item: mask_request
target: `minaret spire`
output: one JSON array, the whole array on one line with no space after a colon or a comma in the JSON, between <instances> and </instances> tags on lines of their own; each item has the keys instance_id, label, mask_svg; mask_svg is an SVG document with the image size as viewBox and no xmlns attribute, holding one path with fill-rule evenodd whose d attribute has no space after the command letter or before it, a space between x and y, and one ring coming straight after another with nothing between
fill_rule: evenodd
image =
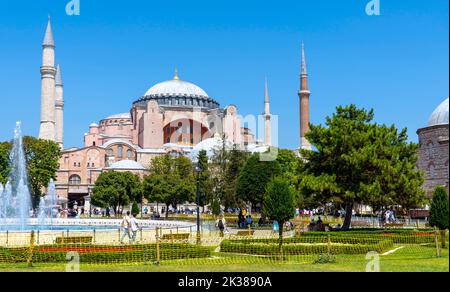
<instances>
[{"instance_id":1,"label":"minaret spire","mask_svg":"<svg viewBox=\"0 0 450 292\"><path fill-rule=\"evenodd\" d=\"M63 86L63 84L61 72L60 66L58 63L56 70L55 82L56 86Z\"/></svg>"},{"instance_id":2,"label":"minaret spire","mask_svg":"<svg viewBox=\"0 0 450 292\"><path fill-rule=\"evenodd\" d=\"M48 18L48 22L44 38L43 42L43 46L46 47L46 46L55 47L55 46L52 29L51 24L51 18L49 14Z\"/></svg>"},{"instance_id":3,"label":"minaret spire","mask_svg":"<svg viewBox=\"0 0 450 292\"><path fill-rule=\"evenodd\" d=\"M266 77L265 81L265 85L264 104L264 111L265 131L265 136L264 141L265 145L270 146L272 145L271 140L271 121L270 104L270 100L268 86L268 81Z\"/></svg>"},{"instance_id":4,"label":"minaret spire","mask_svg":"<svg viewBox=\"0 0 450 292\"><path fill-rule=\"evenodd\" d=\"M305 47L302 41L302 57L301 64L300 85L300 89L298 94L300 101L300 131L301 149L312 149L311 145L306 138L306 134L309 132L310 128L309 124L310 122L310 96L311 94L309 90L308 83L308 76L306 62L305 51Z\"/></svg>"},{"instance_id":5,"label":"minaret spire","mask_svg":"<svg viewBox=\"0 0 450 292\"><path fill-rule=\"evenodd\" d=\"M302 58L301 71L301 75L306 75L306 76L308 75L307 72L306 60L305 53L305 49L303 41L302 43Z\"/></svg>"}]
</instances>

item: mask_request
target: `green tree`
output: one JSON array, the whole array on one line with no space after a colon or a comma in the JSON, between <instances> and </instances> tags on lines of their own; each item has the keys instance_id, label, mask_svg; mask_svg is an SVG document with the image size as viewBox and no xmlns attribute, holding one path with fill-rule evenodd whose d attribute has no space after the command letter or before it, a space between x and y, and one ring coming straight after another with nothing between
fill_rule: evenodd
<instances>
[{"instance_id":1,"label":"green tree","mask_svg":"<svg viewBox=\"0 0 450 292\"><path fill-rule=\"evenodd\" d=\"M176 209L178 205L188 202L192 202L196 201L196 182L193 171L192 162L186 157L181 156L174 159L174 170L173 175L171 179L174 191L170 195L166 200L167 207L170 205Z\"/></svg>"},{"instance_id":2,"label":"green tree","mask_svg":"<svg viewBox=\"0 0 450 292\"><path fill-rule=\"evenodd\" d=\"M200 167L201 171L198 175L200 192L201 194L200 206L204 207L209 204L210 204L214 201L213 192L213 187L211 177L211 173L209 169L209 163L207 153L207 151L203 150L199 152L198 159L198 167Z\"/></svg>"},{"instance_id":3,"label":"green tree","mask_svg":"<svg viewBox=\"0 0 450 292\"><path fill-rule=\"evenodd\" d=\"M193 202L195 197L195 183L191 161L185 157L180 157L174 158L169 155L155 157L152 161L152 165L150 168L152 174L144 179L144 196L150 201L158 203L160 202L166 204L167 210L171 206L176 209L178 205L187 202ZM166 211L165 216L168 217L168 212Z\"/></svg>"},{"instance_id":4,"label":"green tree","mask_svg":"<svg viewBox=\"0 0 450 292\"><path fill-rule=\"evenodd\" d=\"M29 178L30 189L32 196L33 209L38 206L41 196L45 195L42 190L46 189L51 179L56 180L57 178L56 174L59 167L59 160L61 156L61 150L59 145L52 141L38 139L33 137L25 136L23 139L23 143Z\"/></svg>"},{"instance_id":5,"label":"green tree","mask_svg":"<svg viewBox=\"0 0 450 292\"><path fill-rule=\"evenodd\" d=\"M211 158L210 167L211 177L211 181L213 186L212 190L213 194L212 197L220 200L220 203L224 204L225 190L227 185L226 176L226 171L228 166L230 153L227 148L227 142L226 137L227 136L223 135L221 141L221 146L213 149L213 155Z\"/></svg>"},{"instance_id":6,"label":"green tree","mask_svg":"<svg viewBox=\"0 0 450 292\"><path fill-rule=\"evenodd\" d=\"M279 163L277 160L271 161L261 161L259 154L253 154L246 162L239 175L237 183L236 192L238 198L245 202L250 202L254 206L260 205L262 207L265 190L268 183L272 178L281 174L281 168Z\"/></svg>"},{"instance_id":7,"label":"green tree","mask_svg":"<svg viewBox=\"0 0 450 292\"><path fill-rule=\"evenodd\" d=\"M136 178L139 179L136 175L130 172L122 172L108 171L101 174L97 180L93 189L93 193L91 201L94 206L105 208L112 206L117 216L119 208L129 205L130 202L136 202L135 198L139 197L139 193L142 191L140 186L136 184Z\"/></svg>"},{"instance_id":8,"label":"green tree","mask_svg":"<svg viewBox=\"0 0 450 292\"><path fill-rule=\"evenodd\" d=\"M160 174L153 174L144 178L143 184L143 188L144 196L149 202L153 202L157 204L157 210L159 210L159 203L163 203L166 194L169 187L167 181L167 176Z\"/></svg>"},{"instance_id":9,"label":"green tree","mask_svg":"<svg viewBox=\"0 0 450 292\"><path fill-rule=\"evenodd\" d=\"M10 164L9 161L9 155L11 147L11 144L7 142L1 142L0 145L0 183L2 184L6 184L8 177Z\"/></svg>"},{"instance_id":10,"label":"green tree","mask_svg":"<svg viewBox=\"0 0 450 292\"><path fill-rule=\"evenodd\" d=\"M134 203L133 201L131 213L134 215L132 216L137 215L140 213L140 209L138 203L135 201Z\"/></svg>"},{"instance_id":11,"label":"green tree","mask_svg":"<svg viewBox=\"0 0 450 292\"><path fill-rule=\"evenodd\" d=\"M221 210L220 201L218 199L214 199L212 203L211 204L211 210L213 215L218 216L221 214Z\"/></svg>"},{"instance_id":12,"label":"green tree","mask_svg":"<svg viewBox=\"0 0 450 292\"><path fill-rule=\"evenodd\" d=\"M130 200L130 202L135 203L142 203L143 195L143 188L141 180L139 176L131 172L122 172L123 180L126 182L125 187L126 195Z\"/></svg>"},{"instance_id":13,"label":"green tree","mask_svg":"<svg viewBox=\"0 0 450 292\"><path fill-rule=\"evenodd\" d=\"M283 229L284 223L288 221L295 216L295 211L295 189L291 186L289 181L287 178L279 177L275 177L268 183L264 197L264 205L263 212L265 216L273 220L276 220L279 224L279 251L280 259L282 259L283 253Z\"/></svg>"},{"instance_id":14,"label":"green tree","mask_svg":"<svg viewBox=\"0 0 450 292\"><path fill-rule=\"evenodd\" d=\"M242 169L250 155L245 151L239 150L236 144L229 153L229 158L224 175L224 191L222 196L221 201L226 210L231 207L237 207L243 204L239 201L236 195L237 183L239 175Z\"/></svg>"},{"instance_id":15,"label":"green tree","mask_svg":"<svg viewBox=\"0 0 450 292\"><path fill-rule=\"evenodd\" d=\"M447 190L443 187L437 187L434 193L431 206L430 213L430 217L429 221L431 226L438 228L441 232L441 244L444 249L446 245L446 237L445 235L446 231L449 227L449 200Z\"/></svg>"},{"instance_id":16,"label":"green tree","mask_svg":"<svg viewBox=\"0 0 450 292\"><path fill-rule=\"evenodd\" d=\"M373 123L374 115L373 110L358 109L354 104L346 107L337 107L336 113L327 118L326 127L319 125L311 125L311 130L306 137L316 149L312 151L302 149L301 154L307 162L304 166L300 185L302 194L311 197L317 202L330 202L336 205L343 205L346 211L343 229L348 229L351 223L352 211L355 204L365 204L374 206L381 205L402 203L409 206L418 204L422 201L424 194L420 187L423 181L420 173L415 169L417 145L407 141L406 129L399 132L395 126L380 125Z\"/></svg>"}]
</instances>

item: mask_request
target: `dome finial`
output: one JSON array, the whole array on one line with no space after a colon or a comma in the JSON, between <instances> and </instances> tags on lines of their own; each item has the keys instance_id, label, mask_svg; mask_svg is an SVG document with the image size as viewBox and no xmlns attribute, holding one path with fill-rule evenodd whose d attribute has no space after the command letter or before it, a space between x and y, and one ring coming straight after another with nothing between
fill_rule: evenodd
<instances>
[{"instance_id":1,"label":"dome finial","mask_svg":"<svg viewBox=\"0 0 450 292\"><path fill-rule=\"evenodd\" d=\"M173 80L180 80L178 72L178 70L179 69L175 68L174 76Z\"/></svg>"}]
</instances>

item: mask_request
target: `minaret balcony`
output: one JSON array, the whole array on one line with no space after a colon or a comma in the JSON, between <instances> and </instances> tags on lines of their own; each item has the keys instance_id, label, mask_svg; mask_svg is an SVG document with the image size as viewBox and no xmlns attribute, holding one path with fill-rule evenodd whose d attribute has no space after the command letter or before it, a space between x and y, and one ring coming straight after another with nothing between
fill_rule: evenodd
<instances>
[{"instance_id":1,"label":"minaret balcony","mask_svg":"<svg viewBox=\"0 0 450 292\"><path fill-rule=\"evenodd\" d=\"M41 66L40 71L43 78L54 78L56 74L56 69L54 67L50 66Z\"/></svg>"}]
</instances>

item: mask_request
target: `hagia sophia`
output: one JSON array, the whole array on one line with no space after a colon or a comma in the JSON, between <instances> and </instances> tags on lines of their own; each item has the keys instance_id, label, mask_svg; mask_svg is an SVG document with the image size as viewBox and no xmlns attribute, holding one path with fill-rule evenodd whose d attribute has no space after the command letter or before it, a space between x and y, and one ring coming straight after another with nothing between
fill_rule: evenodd
<instances>
[{"instance_id":1,"label":"hagia sophia","mask_svg":"<svg viewBox=\"0 0 450 292\"><path fill-rule=\"evenodd\" d=\"M95 183L100 174L105 171L131 171L143 177L149 173L148 169L153 158L157 156L166 154L187 156L193 159L200 150L209 150L222 143L222 137L226 137L228 144L238 146L250 152L265 152L272 144L270 101L267 80L265 84L264 109L262 116L264 133L262 141L258 140L252 130L246 127L240 117L236 104L223 107L200 87L192 83L182 80L176 70L173 79L156 84L132 103L129 111L109 116L96 123L92 123L84 137L84 146L80 148L64 148L64 103L61 67L55 63L55 45L50 18L49 18L43 44L43 63L41 69L41 116L39 138L58 142L63 150L57 175L56 188L58 197L69 202L68 208L75 202L80 206L89 198ZM448 114L449 100L447 99L433 113L427 126L418 131L420 147L418 167L425 172L426 179L425 188L429 195L437 185L449 186L449 125ZM301 148L313 149L305 137L309 129L309 107L310 95L304 45L302 47L299 99L300 133Z\"/></svg>"}]
</instances>

